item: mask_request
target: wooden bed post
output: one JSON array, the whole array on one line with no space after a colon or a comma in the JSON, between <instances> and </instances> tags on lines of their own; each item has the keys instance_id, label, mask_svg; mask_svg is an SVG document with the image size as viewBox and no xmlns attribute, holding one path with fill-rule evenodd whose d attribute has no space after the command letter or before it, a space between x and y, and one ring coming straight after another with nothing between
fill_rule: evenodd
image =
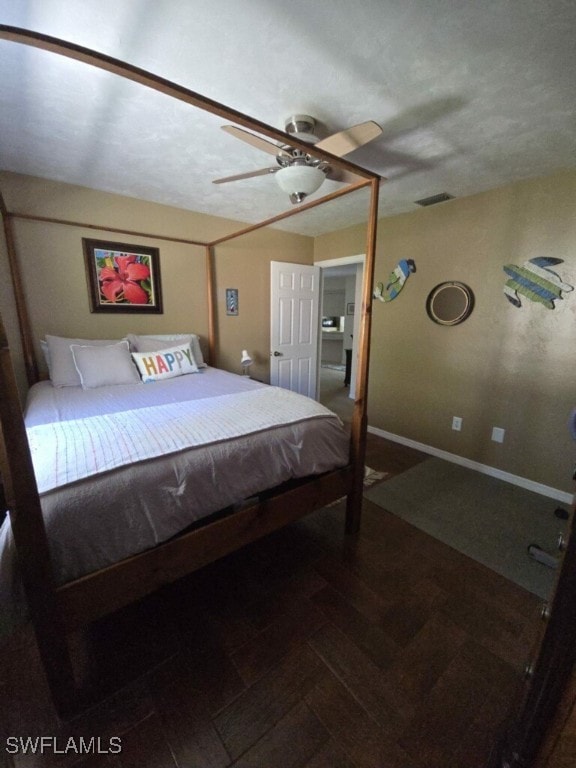
<instances>
[{"instance_id":1,"label":"wooden bed post","mask_svg":"<svg viewBox=\"0 0 576 768\"><path fill-rule=\"evenodd\" d=\"M0 315L0 467L13 535L18 551L25 553L25 557L18 557L18 562L39 649L53 699L60 715L74 708L77 692L71 658L57 601L50 560L48 543L22 414L8 344ZM6 436L10 436L10 447L6 443Z\"/></svg>"},{"instance_id":2,"label":"wooden bed post","mask_svg":"<svg viewBox=\"0 0 576 768\"><path fill-rule=\"evenodd\" d=\"M208 358L209 365L216 366L216 350L215 346L216 334L216 309L217 305L215 293L214 254L214 250L210 245L206 245L205 249L206 257L206 281L208 312L208 341L209 345Z\"/></svg>"},{"instance_id":3,"label":"wooden bed post","mask_svg":"<svg viewBox=\"0 0 576 768\"><path fill-rule=\"evenodd\" d=\"M31 329L16 252L12 216L8 213L1 191L0 193L0 212L2 216L8 260L12 280L15 303L20 329L25 367L28 384L31 385L38 381L38 370L33 349Z\"/></svg>"},{"instance_id":4,"label":"wooden bed post","mask_svg":"<svg viewBox=\"0 0 576 768\"><path fill-rule=\"evenodd\" d=\"M371 182L371 194L369 218L367 225L367 241L364 274L358 364L354 409L351 427L350 460L354 468L353 487L347 498L346 519L346 533L353 534L358 532L361 521L367 424L367 397L372 306L379 191L379 180L374 178Z\"/></svg>"}]
</instances>

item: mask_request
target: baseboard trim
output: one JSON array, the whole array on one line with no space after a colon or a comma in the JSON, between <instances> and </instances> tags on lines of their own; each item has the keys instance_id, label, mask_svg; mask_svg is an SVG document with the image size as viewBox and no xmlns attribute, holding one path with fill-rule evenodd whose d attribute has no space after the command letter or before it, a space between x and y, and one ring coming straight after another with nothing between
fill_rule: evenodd
<instances>
[{"instance_id":1,"label":"baseboard trim","mask_svg":"<svg viewBox=\"0 0 576 768\"><path fill-rule=\"evenodd\" d=\"M368 426L368 432L384 438L463 466L502 480L569 505L573 503L573 496L568 493L534 481L504 471L419 442L375 427Z\"/></svg>"}]
</instances>

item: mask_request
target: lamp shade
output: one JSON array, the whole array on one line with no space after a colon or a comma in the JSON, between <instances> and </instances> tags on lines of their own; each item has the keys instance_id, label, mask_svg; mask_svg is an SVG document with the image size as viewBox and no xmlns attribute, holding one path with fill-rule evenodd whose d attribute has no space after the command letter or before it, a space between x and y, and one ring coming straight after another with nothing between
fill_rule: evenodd
<instances>
[{"instance_id":1,"label":"lamp shade","mask_svg":"<svg viewBox=\"0 0 576 768\"><path fill-rule=\"evenodd\" d=\"M248 366L252 364L252 359L249 355L247 350L242 350L241 361L240 361L242 366Z\"/></svg>"},{"instance_id":2,"label":"lamp shade","mask_svg":"<svg viewBox=\"0 0 576 768\"><path fill-rule=\"evenodd\" d=\"M317 167L308 165L292 165L280 169L275 174L275 178L281 189L289 195L292 202L295 203L301 202L307 196L313 193L319 189L325 179L325 173Z\"/></svg>"}]
</instances>

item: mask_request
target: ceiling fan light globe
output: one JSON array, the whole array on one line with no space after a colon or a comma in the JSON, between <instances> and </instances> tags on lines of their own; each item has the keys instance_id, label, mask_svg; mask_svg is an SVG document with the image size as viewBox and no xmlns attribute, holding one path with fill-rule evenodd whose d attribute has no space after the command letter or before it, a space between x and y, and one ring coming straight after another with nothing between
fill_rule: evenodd
<instances>
[{"instance_id":1,"label":"ceiling fan light globe","mask_svg":"<svg viewBox=\"0 0 576 768\"><path fill-rule=\"evenodd\" d=\"M294 165L282 168L276 172L274 176L280 188L289 195L292 202L295 203L301 202L304 198L318 190L325 179L325 173L317 167L305 165Z\"/></svg>"}]
</instances>

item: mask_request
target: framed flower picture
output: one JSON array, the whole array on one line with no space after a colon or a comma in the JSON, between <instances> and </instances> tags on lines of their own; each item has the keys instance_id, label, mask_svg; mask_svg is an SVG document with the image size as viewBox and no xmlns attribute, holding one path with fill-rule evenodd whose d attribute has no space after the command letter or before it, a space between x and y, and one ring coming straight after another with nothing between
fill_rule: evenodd
<instances>
[{"instance_id":1,"label":"framed flower picture","mask_svg":"<svg viewBox=\"0 0 576 768\"><path fill-rule=\"evenodd\" d=\"M159 249L152 247L82 238L90 302L91 312L163 313L162 302L159 257Z\"/></svg>"}]
</instances>

